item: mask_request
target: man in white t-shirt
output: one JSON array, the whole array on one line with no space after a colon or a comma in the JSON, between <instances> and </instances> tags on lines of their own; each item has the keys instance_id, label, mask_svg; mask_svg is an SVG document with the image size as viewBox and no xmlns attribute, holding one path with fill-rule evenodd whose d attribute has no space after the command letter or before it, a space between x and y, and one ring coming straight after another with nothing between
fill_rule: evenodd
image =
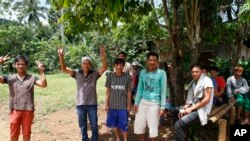
<instances>
[{"instance_id":1,"label":"man in white t-shirt","mask_svg":"<svg viewBox=\"0 0 250 141\"><path fill-rule=\"evenodd\" d=\"M175 132L176 141L184 141L185 139L185 130L191 125L196 122L200 120L201 125L203 125L207 124L208 116L208 114L210 114L212 106L214 92L213 83L211 79L203 73L202 72L203 67L199 64L196 64L191 67L191 72L193 79L189 85L188 91L188 95L185 106L181 109L180 108L178 116L179 118L175 124L176 134Z\"/></svg>"}]
</instances>

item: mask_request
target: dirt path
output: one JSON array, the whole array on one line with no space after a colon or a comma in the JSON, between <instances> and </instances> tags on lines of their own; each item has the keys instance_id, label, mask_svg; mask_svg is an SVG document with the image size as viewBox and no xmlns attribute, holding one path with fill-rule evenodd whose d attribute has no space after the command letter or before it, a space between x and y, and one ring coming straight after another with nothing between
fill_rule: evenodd
<instances>
[{"instance_id":1,"label":"dirt path","mask_svg":"<svg viewBox=\"0 0 250 141\"><path fill-rule=\"evenodd\" d=\"M71 108L73 109L66 109L60 110L50 114L43 117L35 117L34 123L32 127L32 141L80 141L81 137L80 132L78 126L77 117L76 113L75 108ZM112 132L112 130L108 129L105 125L106 116L106 112L104 111L103 107L100 106L98 111L98 115L99 121L98 120L99 129L100 141L115 141L114 135ZM3 141L8 141L9 139L9 126L8 107L6 106L0 106L0 140ZM169 128L166 126L160 128L160 136L159 141L171 140L173 139L172 132L172 128ZM133 124L129 124L129 141L137 141L139 140L136 135L133 134ZM91 137L91 133L89 130L88 132Z\"/></svg>"}]
</instances>

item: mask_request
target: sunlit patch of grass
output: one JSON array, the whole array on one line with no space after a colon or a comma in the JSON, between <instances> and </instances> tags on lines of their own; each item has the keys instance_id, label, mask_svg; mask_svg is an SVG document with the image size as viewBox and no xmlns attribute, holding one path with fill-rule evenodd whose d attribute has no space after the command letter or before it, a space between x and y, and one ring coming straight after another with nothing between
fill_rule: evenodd
<instances>
[{"instance_id":1,"label":"sunlit patch of grass","mask_svg":"<svg viewBox=\"0 0 250 141\"><path fill-rule=\"evenodd\" d=\"M7 85L0 85L0 104L6 103L7 100L8 102L9 96L9 90Z\"/></svg>"}]
</instances>

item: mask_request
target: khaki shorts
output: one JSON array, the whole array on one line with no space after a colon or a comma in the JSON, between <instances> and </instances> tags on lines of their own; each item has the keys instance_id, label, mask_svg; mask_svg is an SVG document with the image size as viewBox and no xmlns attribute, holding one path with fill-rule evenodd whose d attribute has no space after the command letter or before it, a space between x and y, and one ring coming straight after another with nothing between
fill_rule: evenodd
<instances>
[{"instance_id":1,"label":"khaki shorts","mask_svg":"<svg viewBox=\"0 0 250 141\"><path fill-rule=\"evenodd\" d=\"M134 127L134 133L137 134L144 134L146 129L146 125L148 125L149 131L149 137L152 138L157 137L158 135L158 131L159 119L160 115L159 114L160 108L159 104L152 102L147 101L143 99L142 99L139 104L138 108L138 112L136 113Z\"/></svg>"},{"instance_id":2,"label":"khaki shorts","mask_svg":"<svg viewBox=\"0 0 250 141\"><path fill-rule=\"evenodd\" d=\"M34 115L34 111L25 111L27 110L21 111L17 110L13 110L12 112L11 110L10 117L10 135L11 137L15 137L19 136L21 127L22 125L22 132L23 136L30 136L31 134L31 126L33 121Z\"/></svg>"}]
</instances>

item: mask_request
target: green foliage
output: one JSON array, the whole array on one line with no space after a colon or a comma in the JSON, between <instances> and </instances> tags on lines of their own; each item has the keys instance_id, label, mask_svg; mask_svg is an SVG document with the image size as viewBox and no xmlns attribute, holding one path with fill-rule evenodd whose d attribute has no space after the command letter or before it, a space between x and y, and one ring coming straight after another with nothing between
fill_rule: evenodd
<instances>
[{"instance_id":1,"label":"green foliage","mask_svg":"<svg viewBox=\"0 0 250 141\"><path fill-rule=\"evenodd\" d=\"M209 30L204 31L203 38L202 36L203 43L210 45L229 45L234 43L236 39L235 37L237 30L238 32L238 27L237 23L218 23L217 25L213 25L215 26L208 29Z\"/></svg>"},{"instance_id":2,"label":"green foliage","mask_svg":"<svg viewBox=\"0 0 250 141\"><path fill-rule=\"evenodd\" d=\"M222 58L217 57L214 59L209 60L212 61L216 67L217 66L219 69L219 75L223 76L226 80L229 76L231 76L230 70L231 66L231 58L226 59L222 59Z\"/></svg>"},{"instance_id":3,"label":"green foliage","mask_svg":"<svg viewBox=\"0 0 250 141\"><path fill-rule=\"evenodd\" d=\"M66 33L75 35L84 31L88 31L95 30L106 32L108 31L110 27L116 27L118 21L128 22L132 20L131 18L134 13L143 15L148 13L148 11L152 10L151 6L148 1L137 1L117 0L113 1L107 0L97 0L99 1L85 0L80 1L78 0L50 0L51 4L58 10L64 8L64 15L61 16L60 22L66 23Z\"/></svg>"},{"instance_id":4,"label":"green foliage","mask_svg":"<svg viewBox=\"0 0 250 141\"><path fill-rule=\"evenodd\" d=\"M244 23L248 22L249 25L250 19L250 15L249 17L250 13L250 0L245 1L247 2L241 7L238 17L239 16L241 21Z\"/></svg>"},{"instance_id":5,"label":"green foliage","mask_svg":"<svg viewBox=\"0 0 250 141\"><path fill-rule=\"evenodd\" d=\"M244 78L247 80L248 84L250 84L250 59L246 60L239 60L239 62L238 63L242 65L244 69L244 72L242 76Z\"/></svg>"},{"instance_id":6,"label":"green foliage","mask_svg":"<svg viewBox=\"0 0 250 141\"><path fill-rule=\"evenodd\" d=\"M81 58L84 56L89 56L92 60L92 64L94 68L97 68L98 62L101 61L96 58L98 58L93 52L92 48L89 47L85 44L80 44L78 45L72 45L68 46L67 50L68 50L65 56L65 60L66 60L69 67L74 68L80 68L81 66Z\"/></svg>"},{"instance_id":7,"label":"green foliage","mask_svg":"<svg viewBox=\"0 0 250 141\"><path fill-rule=\"evenodd\" d=\"M238 24L240 25L239 28L243 37L243 38L248 39L250 38L250 31L249 33L250 27L250 15L249 17L250 13L250 0L247 0L243 6L241 8L240 6L240 11L238 15L239 17Z\"/></svg>"},{"instance_id":8,"label":"green foliage","mask_svg":"<svg viewBox=\"0 0 250 141\"><path fill-rule=\"evenodd\" d=\"M1 43L0 44L0 49L1 55L5 55L8 54L11 58L9 61L4 64L3 68L3 72L5 73L9 72L13 72L15 71L13 67L12 68L13 59L18 55L24 55L28 57L30 62L29 66L29 70L32 71L36 72L37 71L37 67L35 63L36 60L39 60L43 62L47 67L48 65L47 70L49 71L53 71L58 68L57 54L56 51L57 44L55 44L56 41L51 37L51 33L48 27L42 27L35 29L31 29L30 27L20 24L14 22L7 24L1 24L0 27L0 34L3 36L0 36ZM58 38L57 41L59 41Z\"/></svg>"},{"instance_id":9,"label":"green foliage","mask_svg":"<svg viewBox=\"0 0 250 141\"><path fill-rule=\"evenodd\" d=\"M157 21L156 17L155 17L151 14L147 15L149 16L135 16L133 22L125 24L124 24L117 30L121 32L117 32L116 38L121 38L125 36L126 37L130 39L132 38L141 40L142 38L146 40L148 40L156 38L167 38L170 36L167 30L166 29L161 27Z\"/></svg>"},{"instance_id":10,"label":"green foliage","mask_svg":"<svg viewBox=\"0 0 250 141\"><path fill-rule=\"evenodd\" d=\"M57 47L59 47L60 43L60 41L56 38L55 37L50 39L50 42L46 41L40 41L36 43L36 47L37 45L39 49L38 51L34 53L33 58L31 58L31 63L35 63L35 60L38 60L42 62L46 67L46 71L47 73L51 73L58 72L60 67L59 66L57 51ZM30 71L34 72L38 69L34 67L29 69L32 70Z\"/></svg>"},{"instance_id":11,"label":"green foliage","mask_svg":"<svg viewBox=\"0 0 250 141\"><path fill-rule=\"evenodd\" d=\"M26 55L29 57L36 52L37 48L37 46L35 46L36 41L38 41L33 35L33 31L29 28L20 24L12 23L14 24L6 24L0 25L0 34L1 34L0 38L1 42L0 45L0 49L1 55L4 55L9 54L10 57L14 58L15 56L19 54ZM4 71L12 71L13 73L13 69L11 68L13 59L5 63Z\"/></svg>"}]
</instances>

